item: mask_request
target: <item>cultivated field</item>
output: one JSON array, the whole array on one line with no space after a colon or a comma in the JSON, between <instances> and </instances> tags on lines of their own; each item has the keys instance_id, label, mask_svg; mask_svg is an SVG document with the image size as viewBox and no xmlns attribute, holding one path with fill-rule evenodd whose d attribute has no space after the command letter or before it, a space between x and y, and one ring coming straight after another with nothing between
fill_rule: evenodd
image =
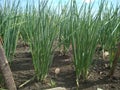
<instances>
[{"instance_id":1,"label":"cultivated field","mask_svg":"<svg viewBox=\"0 0 120 90\"><path fill-rule=\"evenodd\" d=\"M68 90L97 90L101 89L106 90L120 90L120 57L119 59L120 53L120 4L113 5L115 4L109 4L107 1L101 0L98 6L98 10L93 10L94 3L87 4L83 3L79 7L75 0L70 0L67 4L63 5L59 2L58 7L54 7L47 2L50 0L39 0L37 7L34 0L32 3L28 2L25 7L21 7L20 0L16 1L16 0L12 2L5 0L3 5L1 3L0 12L0 42L1 42L0 46L2 46L5 52L5 56L6 56L9 63L10 68L12 72L14 80L18 90L42 90L55 87L64 87ZM4 75L3 66L0 62L0 88L9 88L5 84L6 80ZM0 61L1 61L2 55L0 51Z\"/></svg>"}]
</instances>

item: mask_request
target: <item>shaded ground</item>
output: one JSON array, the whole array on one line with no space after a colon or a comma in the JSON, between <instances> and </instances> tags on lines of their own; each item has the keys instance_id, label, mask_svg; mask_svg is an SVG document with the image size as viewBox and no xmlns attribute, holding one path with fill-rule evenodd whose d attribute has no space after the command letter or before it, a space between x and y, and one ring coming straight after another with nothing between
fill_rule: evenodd
<instances>
[{"instance_id":1,"label":"shaded ground","mask_svg":"<svg viewBox=\"0 0 120 90\"><path fill-rule=\"evenodd\" d=\"M73 67L71 58L71 54L69 54L65 56L61 56L59 52L55 52L55 57L54 55L53 63L51 67L49 72L48 81L46 81L46 83L42 83L35 81L35 80L29 83L23 87L18 89L19 90L43 90L46 88L50 88L50 87L47 83L50 82L50 79L54 80L56 82L56 86L65 87L68 89L66 90L76 90L75 76L75 72ZM104 90L120 90L120 62L118 63L117 68L115 73L115 77L113 79L109 79L107 76L110 70L108 60L102 60L99 55L98 57L95 56L94 60L93 65L91 68L89 77L87 81L81 81L79 90L97 90L97 88L100 88ZM26 47L22 44L20 44L17 46L17 50L15 55L15 59L11 66L17 87L26 81L30 79L34 76L34 68L33 68L31 55L28 47ZM58 68L60 69L60 73L56 76L55 75L55 69Z\"/></svg>"}]
</instances>

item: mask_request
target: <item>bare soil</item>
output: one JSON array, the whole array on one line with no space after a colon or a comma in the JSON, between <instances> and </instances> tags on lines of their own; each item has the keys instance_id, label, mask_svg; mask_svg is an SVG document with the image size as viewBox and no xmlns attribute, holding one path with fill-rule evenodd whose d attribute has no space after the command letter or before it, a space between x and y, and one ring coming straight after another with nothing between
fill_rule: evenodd
<instances>
[{"instance_id":1,"label":"bare soil","mask_svg":"<svg viewBox=\"0 0 120 90\"><path fill-rule=\"evenodd\" d=\"M32 58L31 54L29 50L29 47L23 45L23 43L19 43L17 46L17 48L14 61L13 62L11 65L11 67L16 84L18 88L18 90L43 90L47 88L51 88L51 86L47 84L51 82L49 81L52 80L56 83L56 87L64 87L68 89L66 90L77 90L76 86L75 75L75 71L73 66L72 57L71 53L70 52L65 55L60 55L62 54L57 51L53 53L55 53L55 55L53 59L53 63L51 67L50 66L49 74L47 79L49 79L44 83L39 82L35 80L34 80L30 82L21 88L19 88L20 85L26 81L30 79L34 76L34 68L32 62ZM80 87L78 90L97 90L97 88L100 88L104 90L120 90L120 62L118 62L116 70L113 78L111 80L107 75L109 74L110 68L109 64L109 60L103 60L100 55L96 54L93 61L90 71L90 73L87 80L83 82L81 78ZM55 73L55 69L58 68L60 69L60 72L56 77Z\"/></svg>"}]
</instances>

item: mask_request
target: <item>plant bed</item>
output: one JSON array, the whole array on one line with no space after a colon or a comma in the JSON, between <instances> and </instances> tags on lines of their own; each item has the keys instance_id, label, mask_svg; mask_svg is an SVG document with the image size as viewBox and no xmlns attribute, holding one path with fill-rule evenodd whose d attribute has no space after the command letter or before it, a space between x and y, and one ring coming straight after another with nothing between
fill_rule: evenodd
<instances>
[{"instance_id":1,"label":"plant bed","mask_svg":"<svg viewBox=\"0 0 120 90\"><path fill-rule=\"evenodd\" d=\"M76 90L76 80L75 82L76 77L73 65L72 62L73 64L71 57L72 57L71 54L68 54L64 56L59 53L55 52L56 53L53 60L53 63L49 71L49 74L46 81L42 83L37 81L38 80L34 80L30 82L24 86L20 88L18 87L22 84L33 77L34 75L34 70L32 62L32 58L30 53L28 47L27 48L21 43L18 44L22 44L17 47L17 49L13 63L12 62L11 67L16 84L18 88L18 90L41 90L48 89L54 87L64 87L68 90ZM109 61L107 60L103 60L99 57L101 56L95 55L94 58L90 71L90 73L87 80L85 81L80 80L80 85L79 90L97 90L97 88L100 88L104 90L119 90L120 88L120 61L117 65L117 67L113 78L111 79L106 76L109 74L110 69L109 65ZM56 76L55 72L56 68L59 68L60 70L58 74ZM50 82L52 81L53 83Z\"/></svg>"}]
</instances>

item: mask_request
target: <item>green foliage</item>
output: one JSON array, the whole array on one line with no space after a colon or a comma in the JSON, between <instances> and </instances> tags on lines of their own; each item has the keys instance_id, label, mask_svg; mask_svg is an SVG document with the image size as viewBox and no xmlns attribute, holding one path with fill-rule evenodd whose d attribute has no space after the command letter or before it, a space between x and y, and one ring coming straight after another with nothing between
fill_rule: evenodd
<instances>
[{"instance_id":1,"label":"green foliage","mask_svg":"<svg viewBox=\"0 0 120 90\"><path fill-rule=\"evenodd\" d=\"M15 6L15 2L16 4L15 0L12 5L12 7L10 7L10 3L8 2L7 4L6 0L5 0L4 7L0 9L1 13L1 18L0 16L1 20L0 25L1 31L1 35L4 43L3 44L3 48L4 46L6 56L8 60L8 61L12 61L13 60L13 56L15 52L17 41L19 33L20 28L19 30L19 28L22 23L21 23L19 19L21 18L18 16L18 12L19 0Z\"/></svg>"},{"instance_id":2,"label":"green foliage","mask_svg":"<svg viewBox=\"0 0 120 90\"><path fill-rule=\"evenodd\" d=\"M74 63L76 72L76 80L78 87L79 85L79 80L82 75L83 79L86 79L87 77L88 71L93 59L92 60L95 50L95 48L97 44L98 38L97 39L98 32L97 19L94 20L93 18L92 11L92 5L87 6L87 5L83 3L84 8L83 6L79 11L78 13L78 11L76 7L77 7L77 5L75 1L71 2L71 9L72 7L71 12L71 21L69 26L71 26L72 32L72 33L75 32L72 36L72 46L74 59ZM80 12L82 13L79 13Z\"/></svg>"},{"instance_id":3,"label":"green foliage","mask_svg":"<svg viewBox=\"0 0 120 90\"><path fill-rule=\"evenodd\" d=\"M120 21L119 11L119 7L117 4L116 7L113 7L112 3L110 9L107 4L105 6L103 3L103 9L101 15L102 13L101 26L101 27L99 31L99 39L100 43L103 47L103 49L107 49L109 51L110 55L109 57L111 66L112 66L112 61L116 52L116 46L120 40L118 39L119 35Z\"/></svg>"},{"instance_id":4,"label":"green foliage","mask_svg":"<svg viewBox=\"0 0 120 90\"><path fill-rule=\"evenodd\" d=\"M25 9L29 11L26 11L25 19L26 23L26 27L25 29L27 33L28 37L28 41L30 45L33 61L33 63L37 79L37 80L41 80L41 81L45 79L47 76L48 71L50 66L52 62L53 55L52 54L52 50L53 42L57 34L56 25L55 21L56 17L55 14L51 14L50 9L50 7L47 7L47 0L39 2L38 12L36 12L37 10L33 7L34 8L30 8L29 2L28 5ZM43 3L41 6L40 3Z\"/></svg>"},{"instance_id":5,"label":"green foliage","mask_svg":"<svg viewBox=\"0 0 120 90\"><path fill-rule=\"evenodd\" d=\"M64 49L64 54L68 51L70 44L72 44L73 56L73 61L75 68L77 85L79 85L79 80L81 76L82 76L84 80L87 79L87 76L89 72L89 69L93 60L93 55L94 55L97 44L101 44L103 48L108 50L110 54L110 62L112 67L112 61L114 57L114 53L116 52L116 45L120 40L119 35L120 37L120 12L119 5L117 5L114 8L112 4L109 6L107 1L101 0L98 10L94 13L93 10L94 3L90 3L89 5L85 3L82 4L80 8L78 8L76 1L77 0L70 0L67 4L63 6L59 3L58 7L59 6L62 6L56 9L62 10L57 13L57 10L50 5L48 5L48 0L39 0L38 5L38 7L35 6L34 0L32 4L28 2L27 3L25 8L24 9L20 9L19 3L21 2L19 0L16 4L15 0L14 1L11 6L6 0L3 8L0 8L0 35L3 39L4 42L3 45L7 57L9 61L13 60L13 56L15 51L18 38L19 34L25 42L29 44L31 50L34 68L35 70L35 74L37 78L37 80L44 80L47 76L50 67L52 63L53 55L53 50L57 47L53 47L53 43L57 40L59 41L59 44L55 45L58 47L62 45L63 45Z\"/></svg>"}]
</instances>

